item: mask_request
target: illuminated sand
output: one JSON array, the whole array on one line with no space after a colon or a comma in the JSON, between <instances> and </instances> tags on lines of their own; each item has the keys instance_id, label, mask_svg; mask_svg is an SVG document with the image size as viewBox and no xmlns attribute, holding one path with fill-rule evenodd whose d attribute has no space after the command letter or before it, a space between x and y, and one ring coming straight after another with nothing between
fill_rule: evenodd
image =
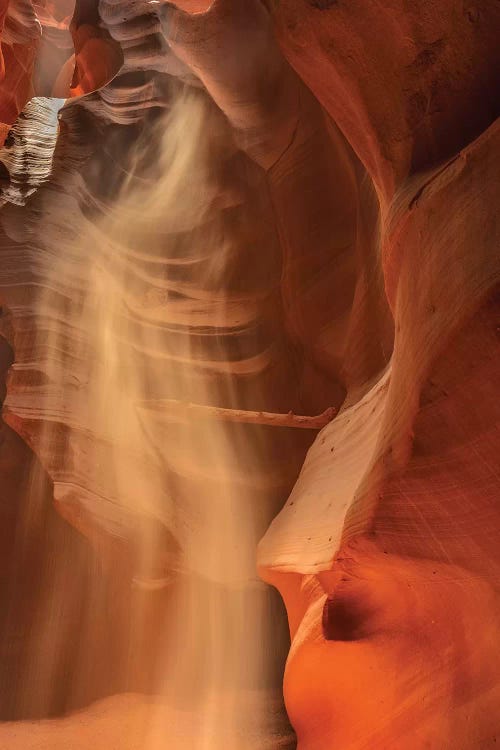
<instances>
[{"instance_id":1,"label":"illuminated sand","mask_svg":"<svg viewBox=\"0 0 500 750\"><path fill-rule=\"evenodd\" d=\"M160 742L185 731L184 742L221 745L268 732L265 690L248 702L247 681L255 688L267 672L251 658L261 651L259 596L218 606L217 588L254 591L256 540L275 516L259 550L260 575L278 588L287 605L292 641L283 690L301 750L449 750L491 749L499 739L498 647L500 574L498 293L499 123L496 119L499 9L486 0L458 7L454 1L382 4L378 2L215 0L207 15L187 16L137 0L125 16L120 2L101 1L99 20L89 3L79 3L73 36L78 72L72 94L100 90L64 108L56 153L39 138L24 144L27 122L5 143L12 164L54 156L51 180L17 213L11 203L2 214L2 330L15 352L4 417L34 450L54 484L55 507L95 553L90 600L106 609L105 584L114 579L134 591L132 638L127 639L127 606L115 620L113 635L131 657L116 693L126 691L133 677L170 707L191 701L190 713L137 707L136 731L161 717ZM18 715L29 715L27 693L43 694L39 715L48 715L43 686L55 692L54 668L71 639L50 596L43 598L27 656L31 670L19 695ZM5 133L30 95L40 31L28 4L11 1L9 11L21 10L19 63L7 69L1 110ZM304 456L315 436L275 417L277 429L215 419L210 427L200 414L328 414L337 413ZM194 111L174 126L170 143L157 139L158 111L171 109L180 80L189 82ZM71 688L87 706L107 684L104 678L87 689L84 663L96 651L84 649L73 662ZM19 199L47 174L4 168L1 179ZM25 112L33 119L44 107L33 100ZM198 680L198 667L208 653L211 668ZM189 581L180 600L172 596L178 581ZM193 715L201 726L194 737L185 726ZM24 72L14 92L10 75ZM8 42L2 48L6 62L13 53ZM189 11L208 6L185 0ZM87 607L92 630L100 622ZM241 672L242 657L255 666Z\"/></svg>"},{"instance_id":2,"label":"illuminated sand","mask_svg":"<svg viewBox=\"0 0 500 750\"><path fill-rule=\"evenodd\" d=\"M75 226L67 227L51 192L39 193L46 203L38 247L31 257L40 283L34 306L18 297L15 283L10 289L11 309L23 310L14 323L16 356L4 409L4 420L23 435L54 482L53 495L57 511L88 541L104 571L102 579L97 566L90 587L90 601L107 608L102 581L116 572L131 592L125 621L116 623L117 641L123 643L124 678L135 680L170 706L181 700L190 712L154 712L163 726L159 734L174 743L187 736L188 747L215 748L248 742L251 748L287 730L274 731L267 722L268 685L274 682L277 696L276 657L262 651L272 629L280 630L269 618L267 589L257 581L256 544L270 518L270 500L284 491L297 465L294 455L279 457L262 422L273 425L260 375L268 369L273 346L260 339L275 278L259 268L242 276L234 272L241 260L238 232L255 242L247 215L232 231L225 215L239 209L248 187L238 174L219 175L221 164L231 163L235 152L225 124L200 93L173 89L169 114L155 123L149 136L158 147L145 179L126 180L110 208L92 222L68 196L66 205L74 210ZM66 595L62 588L49 597L35 621L38 637L28 674L50 692L60 652L71 646L71 633L58 621L57 608ZM33 475L31 504L26 523L34 523L41 496L39 471ZM34 732L71 732L72 720L67 723L31 726ZM39 338L33 343L21 320L34 314ZM132 150L132 159L146 159L149 145L147 136ZM302 424L301 417L284 413L276 429ZM329 421L332 411L305 425L304 434ZM262 273L269 290L252 292ZM79 674L74 673L70 690L80 695ZM105 719L103 732L112 731L119 719ZM97 619L88 628L99 638ZM237 414L236 423L217 417ZM179 412L164 405L187 404ZM233 402L253 408L233 410ZM227 190L221 206L217 191ZM285 716L278 700L275 714ZM154 720L145 709L145 725ZM31 387L16 387L27 378ZM151 739L153 749L163 739ZM218 418L203 419L207 411Z\"/></svg>"},{"instance_id":3,"label":"illuminated sand","mask_svg":"<svg viewBox=\"0 0 500 750\"><path fill-rule=\"evenodd\" d=\"M0 725L0 743L11 750L96 750L202 750L213 747L225 750L292 750L295 746L295 739L289 732L286 736L280 730L280 718L273 719L270 706L271 716L265 728L265 734L256 733L252 723L233 732L224 731L225 714L224 699L217 698L217 711L213 717L217 722L217 728L212 730L208 727L200 730L200 715L170 710L157 701L133 694L113 697L93 705L84 711L63 719L38 722L6 723ZM252 708L256 696L247 695L248 709ZM260 711L260 697L256 708Z\"/></svg>"}]
</instances>

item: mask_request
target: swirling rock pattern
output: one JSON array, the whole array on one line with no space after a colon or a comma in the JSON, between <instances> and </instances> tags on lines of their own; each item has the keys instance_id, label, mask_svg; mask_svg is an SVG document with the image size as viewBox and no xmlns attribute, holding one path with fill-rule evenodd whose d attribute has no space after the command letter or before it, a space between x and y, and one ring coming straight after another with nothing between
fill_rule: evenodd
<instances>
[{"instance_id":1,"label":"swirling rock pattern","mask_svg":"<svg viewBox=\"0 0 500 750\"><path fill-rule=\"evenodd\" d=\"M167 399L197 400L222 407L302 413L297 377L288 377L294 357L280 323L279 248L263 174L235 145L223 117L202 91L190 93L192 118L183 124L194 130L188 170L172 186L162 177L182 133L169 128L168 112L183 89L159 66L127 62L126 48L123 72L104 88L67 104L60 112L57 143L41 135L37 120L43 108L30 102L3 151L9 166L35 159L51 164L51 176L38 191L33 170L12 170L4 192L2 260L3 332L15 352L3 417L37 454L51 479L57 511L90 542L90 557L102 567L105 582L118 575L122 583L110 591L118 609L113 655L121 649L122 663L110 663L110 678L89 680L77 690L78 667L68 676L66 711L110 691L138 688L147 692L157 687L165 642L165 626L175 644L180 623L169 623L170 605L197 629L196 649L211 648L204 617L196 619L182 590L182 574L194 571L201 611L210 594L230 603L231 597L254 609L267 605L262 589L237 580L244 593L224 589L233 571L208 563L202 534L213 524L213 508L198 499L235 492L244 497L258 487L259 507L248 504L248 523L260 534L291 486L311 433L283 437L274 445L267 427L249 428L259 451L242 466L233 459L224 471L216 455L213 431L204 426L166 421L159 405ZM17 714L42 715L48 704L60 712L61 702L53 701L49 658L40 667L46 679L47 703L20 701ZM186 658L185 692L203 694L205 677L193 674ZM110 635L102 626L97 639L98 619L92 619L90 653L96 653ZM248 428L235 423L229 435L237 448L248 439ZM278 709L268 721L283 738L282 716ZM166 127L173 141L159 165ZM180 575L180 594L163 589ZM246 576L254 578L254 558L248 553ZM126 654L132 647L137 653L137 665L129 666ZM110 366L115 386L103 390ZM195 532L201 543L185 543ZM22 124L29 138L17 135ZM208 144L200 128L208 128Z\"/></svg>"},{"instance_id":2,"label":"swirling rock pattern","mask_svg":"<svg viewBox=\"0 0 500 750\"><path fill-rule=\"evenodd\" d=\"M36 451L53 480L58 510L106 556L116 546L130 577L154 583L190 567L199 573L205 563L203 551L183 561L187 531L210 522L191 502L205 487L256 489L261 500L259 530L282 502L313 436L282 435L239 425L228 433L240 460L226 463L221 481L203 426L174 424L160 407L166 399L190 400L194 391L210 406L312 414L334 405L340 413L315 439L291 495L259 545L260 572L284 595L293 640L285 678L285 698L302 750L354 748L492 747L498 735L498 664L492 646L499 611L498 406L498 195L498 9L491 3L396 4L319 2L236 3L219 0L195 17L145 3L78 3L68 27L74 41L77 71L69 89L78 99L62 109L57 146L47 137L22 148L53 165L49 182L33 196L29 168L23 189L15 186L18 122L5 149L4 199L29 200L22 229L14 206L4 209L0 287L6 310L2 326L15 354L5 407L6 419ZM204 189L162 216L163 195L154 192L159 172L155 159L164 123L174 114L179 81L187 83L199 119L183 127L210 125L210 144L204 152L201 134L190 155ZM157 389L140 376L100 404L91 384L99 363L93 343L107 330L90 290L127 277L127 294L111 300L122 322L118 362L143 361ZM8 130L34 91L31 72L38 43L32 7L13 5L3 60L13 59L2 118ZM258 107L234 95L235 79L222 80L216 60L224 48L234 69L253 39L262 53L264 76L248 91L261 96ZM137 442L124 447L102 416L109 409L137 424ZM102 249L90 271L76 233ZM118 462L117 480L98 469L96 454ZM266 6L271 9L285 62L268 31ZM136 535L152 533L155 543L144 560ZM54 264L62 237L68 245L54 284ZM251 434L260 447L257 461L244 450ZM139 152L131 146L145 132L154 134ZM149 237L144 224L153 217L158 231ZM224 276L213 260L222 246ZM180 182L175 188L184 197L192 187ZM64 333L54 341L54 320Z\"/></svg>"}]
</instances>

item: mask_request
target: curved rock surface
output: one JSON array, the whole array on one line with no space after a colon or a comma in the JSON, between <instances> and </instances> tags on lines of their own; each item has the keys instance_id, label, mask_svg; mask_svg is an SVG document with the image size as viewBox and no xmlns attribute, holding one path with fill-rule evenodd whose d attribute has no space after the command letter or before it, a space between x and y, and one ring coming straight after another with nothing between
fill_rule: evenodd
<instances>
[{"instance_id":1,"label":"curved rock surface","mask_svg":"<svg viewBox=\"0 0 500 750\"><path fill-rule=\"evenodd\" d=\"M218 581L223 571L208 562L202 540L213 514L198 498L236 493L260 505L246 519L257 536L281 506L306 458L291 494L259 544L259 572L283 594L293 640L285 677L285 698L301 749L492 747L498 738L499 665L494 643L499 616L499 426L498 399L499 165L497 3L391 3L300 0L160 4L100 1L63 9L11 2L4 17L3 53L5 68L0 105L5 131L1 256L2 331L15 353L4 409L5 419L35 451L53 481L57 511L88 538L108 567L118 558L130 581L152 587L189 570ZM233 424L212 440L205 422L181 421L164 406L169 399L231 409L314 415L334 406L340 413L316 438L312 432ZM58 54L46 54L43 96L59 96L67 82L74 98L60 112L58 137L38 134L48 106L36 94L34 62L40 48L40 25ZM189 132L191 145L173 188L160 179L175 163L175 143ZM189 100L190 116L179 114L179 96ZM226 443L232 446L221 464L216 456ZM77 63L67 45L70 30ZM88 265L88 246L98 249Z\"/></svg>"}]
</instances>

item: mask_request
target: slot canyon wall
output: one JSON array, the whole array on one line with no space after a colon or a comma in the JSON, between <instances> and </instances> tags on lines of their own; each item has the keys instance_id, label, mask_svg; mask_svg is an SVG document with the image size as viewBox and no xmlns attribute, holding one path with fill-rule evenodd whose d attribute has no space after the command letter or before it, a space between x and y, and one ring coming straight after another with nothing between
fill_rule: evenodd
<instances>
[{"instance_id":1,"label":"slot canyon wall","mask_svg":"<svg viewBox=\"0 0 500 750\"><path fill-rule=\"evenodd\" d=\"M302 750L486 750L500 741L500 487L499 132L500 8L496 0L424 0L419 3L327 0L201 0L168 3L137 0L1 0L0 129L0 315L3 416L0 449L1 612L0 744L10 750L119 747L129 750L298 748ZM205 708L213 692L223 697L213 714Z\"/></svg>"}]
</instances>

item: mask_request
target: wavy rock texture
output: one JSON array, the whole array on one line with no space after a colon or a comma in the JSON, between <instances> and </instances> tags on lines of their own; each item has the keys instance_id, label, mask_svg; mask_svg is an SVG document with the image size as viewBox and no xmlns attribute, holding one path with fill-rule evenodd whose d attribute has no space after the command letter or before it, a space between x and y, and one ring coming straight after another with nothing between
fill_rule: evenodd
<instances>
[{"instance_id":1,"label":"wavy rock texture","mask_svg":"<svg viewBox=\"0 0 500 750\"><path fill-rule=\"evenodd\" d=\"M494 49L483 58L482 49L490 44L488 17L498 17L490 4L465 10L451 30L451 18L441 6L439 22L429 23L434 6L415 16L393 9L386 21L409 32L389 63L382 41L386 31L375 34L381 11L364 4L362 18L355 9L313 2L311 10L290 2L281 6L282 43L290 60L341 127L369 171L377 189L381 211L379 254L395 328L392 359L379 377L366 378L360 394L354 382L338 417L322 432L309 452L294 491L261 543L259 557L263 575L280 589L287 604L293 640L285 677L285 697L301 747L493 747L497 738L498 663L491 648L498 623L498 545L499 531L497 449L499 417L494 394L498 380L498 333L499 229L493 206L498 199L498 123L492 103L496 90ZM479 54L482 64L462 71ZM363 328L374 332L372 319L364 318ZM454 644L445 657L442 643Z\"/></svg>"},{"instance_id":2,"label":"wavy rock texture","mask_svg":"<svg viewBox=\"0 0 500 750\"><path fill-rule=\"evenodd\" d=\"M302 430L273 443L268 427L232 425L227 435L218 438L207 424L181 424L162 413L164 399L193 399L223 407L286 412L299 409L296 380L287 374L293 357L280 323L279 250L263 175L234 145L226 122L201 91L190 94L191 151L183 156L188 166L175 178L178 133L163 116L173 106L180 88L165 71L154 69L154 55L127 58L128 30L111 29L124 42L124 72L105 88L62 109L57 144L41 134L38 124L44 101L28 105L21 120L29 137L17 137L18 125L3 150L9 165L35 159L53 164L49 180L37 193L34 170L13 170L4 194L2 266L3 331L15 353L4 410L5 421L24 437L50 475L57 511L89 540L89 560L102 568L104 589L111 588L116 623L113 637L97 616L89 619L89 637L67 655L72 668L65 677L67 702L57 701L51 658L35 654L32 671L45 686L45 702L28 695L26 675L15 704L4 709L4 716L36 717L81 706L106 693L133 689L166 692L174 671L179 672L174 703L198 705L209 687L203 665L204 653L215 654L210 609L214 596L226 612L234 600L243 611L282 614L255 577L254 544L290 488L312 434ZM232 570L226 559L207 554L206 533L214 524L214 504L231 494L249 498L245 514L251 541L240 571ZM105 660L111 675L80 682L78 662L86 648L95 659L112 636L114 649ZM292 740L278 699L271 698L262 721L283 746ZM238 447L250 438L257 448L242 467L228 448L229 462L217 457L215 446L223 438ZM197 631L191 642L199 660L179 668L176 654L187 625ZM238 668L252 691L259 662L252 663L250 653L246 669ZM52 652L57 653L67 638L64 630L53 635ZM228 516L225 543L234 546L234 521ZM254 637L266 643L269 628L258 621ZM51 605L55 608L64 591L55 581ZM272 673L280 670L279 655L264 668ZM173 158L174 184L163 178ZM253 263L255 248L264 254L264 262ZM163 144L165 127L173 143ZM257 487L258 506L250 502ZM19 205L11 205L15 187ZM42 637L32 647L43 649ZM57 555L63 566L64 548Z\"/></svg>"},{"instance_id":3,"label":"wavy rock texture","mask_svg":"<svg viewBox=\"0 0 500 750\"><path fill-rule=\"evenodd\" d=\"M30 100L11 130L2 150L3 166L6 171L2 194L2 204L24 205L28 196L34 193L40 185L46 181L52 170L54 152L58 134L58 112L63 102L60 100L37 97Z\"/></svg>"},{"instance_id":4,"label":"wavy rock texture","mask_svg":"<svg viewBox=\"0 0 500 750\"><path fill-rule=\"evenodd\" d=\"M122 65L123 57L119 46L111 38L105 28L100 28L97 4L70 0L45 0L35 3L30 0L4 0L0 13L1 34L0 67L0 90L2 101L0 116L2 142L27 102L34 96L49 96L61 98L81 96L99 88L113 78Z\"/></svg>"},{"instance_id":5,"label":"wavy rock texture","mask_svg":"<svg viewBox=\"0 0 500 750\"><path fill-rule=\"evenodd\" d=\"M218 0L203 14L188 16L169 5L153 13L149 3L78 4L70 25L77 61L72 95L91 93L62 108L58 141L37 135L44 100L33 100L25 111L31 143L24 143L19 120L4 148L5 176L0 290L5 308L2 329L14 352L4 417L36 453L53 482L57 510L88 538L107 572L118 565L124 577L149 586L189 570L216 580L222 571L209 565L202 540L212 514L194 501L210 488L218 497L237 492L259 505L246 520L256 537L283 502L314 434L235 425L220 433L234 448L219 466L206 424L180 423L163 409L165 399L194 400L221 407L312 414L334 405L340 413L314 440L292 493L259 545L260 574L279 589L287 607L292 643L285 676L285 700L302 750L341 748L490 748L498 740L499 666L495 642L499 622L498 335L499 228L495 213L499 192L497 8L489 2L462 5L427 1L414 8L395 2L388 10L369 0L349 5L324 0L232 3ZM157 158L168 111L172 122L179 79L188 84L196 115L183 128L201 128L187 161L201 188L178 181L179 202L162 214L164 195L155 189L161 169ZM138 359L144 371L102 394L96 385L109 365L98 360L104 337L119 330L116 359L128 374ZM24 55L28 72L36 49L28 3L15 10L18 38L6 37L4 56ZM17 86L8 79L4 121L11 125L34 91L29 72ZM134 631L151 662L165 598L148 609L149 627ZM15 167L31 159L53 165L49 182L31 196L48 172ZM136 426L132 445L121 439L125 422ZM110 292L103 307L91 292L101 285ZM87 243L101 249L89 269ZM81 702L98 697L93 687ZM224 269L215 261L222 246ZM187 552L193 532L196 553ZM11 205L28 199L27 210ZM203 123L211 135L204 147ZM117 474L104 470L113 460Z\"/></svg>"}]
</instances>

